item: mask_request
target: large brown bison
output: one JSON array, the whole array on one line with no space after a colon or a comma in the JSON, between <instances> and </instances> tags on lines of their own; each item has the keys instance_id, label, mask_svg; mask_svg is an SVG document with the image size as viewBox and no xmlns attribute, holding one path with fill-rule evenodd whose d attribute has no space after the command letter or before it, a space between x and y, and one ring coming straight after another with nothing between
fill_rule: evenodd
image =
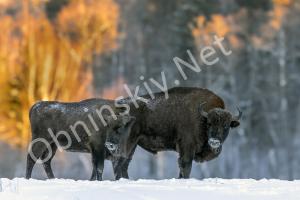
<instances>
[{"instance_id":1,"label":"large brown bison","mask_svg":"<svg viewBox=\"0 0 300 200\"><path fill-rule=\"evenodd\" d=\"M148 103L140 102L140 107L136 108L128 99L122 101L130 105L130 115L135 117L136 121L132 128L131 132L126 132L126 134L114 133L108 135L106 142L107 145L116 144L125 152L128 158L124 160L120 159L118 166L122 169L124 174L127 171L128 165L135 149L137 145L152 153L169 150L175 151L179 153L179 157L178 162L180 170L179 178L189 178L192 166L192 161L202 162L211 160L219 155L222 149L222 145L227 137L230 129L239 126L241 114L240 110L238 116L233 116L229 111L225 110L224 102L221 98L209 90L198 88L185 88L177 87L169 90L167 100L164 92L155 93L152 100L150 95L140 96L143 98L148 99Z\"/></svg>"}]
</instances>

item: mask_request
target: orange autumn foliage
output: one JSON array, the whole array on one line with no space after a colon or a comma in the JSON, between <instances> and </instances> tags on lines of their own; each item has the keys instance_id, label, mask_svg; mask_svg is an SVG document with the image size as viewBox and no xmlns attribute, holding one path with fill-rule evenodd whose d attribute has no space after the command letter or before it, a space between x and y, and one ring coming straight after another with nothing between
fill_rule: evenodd
<instances>
[{"instance_id":1,"label":"orange autumn foliage","mask_svg":"<svg viewBox=\"0 0 300 200\"><path fill-rule=\"evenodd\" d=\"M289 7L292 3L292 0L273 0L274 6L273 5L273 9L269 14L271 19L270 21L270 25L273 29L278 30L280 29L283 22L284 18L288 11L288 5Z\"/></svg>"},{"instance_id":2,"label":"orange autumn foliage","mask_svg":"<svg viewBox=\"0 0 300 200\"><path fill-rule=\"evenodd\" d=\"M221 15L217 14L214 15L213 14L210 21L207 21L204 16L199 16L196 21L197 23L197 28L193 30L193 35L196 37L200 35L201 34L215 34L223 37L230 31L225 17Z\"/></svg>"},{"instance_id":3,"label":"orange autumn foliage","mask_svg":"<svg viewBox=\"0 0 300 200\"><path fill-rule=\"evenodd\" d=\"M30 138L30 128L28 114L30 108L36 101L43 100L53 100L70 101L79 100L87 97L91 95L91 86L92 76L91 69L92 55L95 53L101 53L112 49L116 47L115 42L118 35L117 31L118 17L119 12L116 3L112 0L73 0L59 12L57 18L53 23L48 20L40 2L30 1L22 1L22 9L14 16L0 15L0 28L3 32L0 35L0 85L1 89L0 94L0 140L8 143L14 146L25 148Z\"/></svg>"},{"instance_id":4,"label":"orange autumn foliage","mask_svg":"<svg viewBox=\"0 0 300 200\"><path fill-rule=\"evenodd\" d=\"M196 21L196 25L192 30L192 34L195 40L196 45L198 48L206 45L210 45L212 43L213 37L215 34L219 37L226 37L229 41L234 47L238 47L240 45L238 40L236 36L233 34L236 28L232 25L231 18L219 14L215 14L213 15L212 15L210 20L207 20L203 15L199 16L195 19Z\"/></svg>"},{"instance_id":5,"label":"orange autumn foliage","mask_svg":"<svg viewBox=\"0 0 300 200\"><path fill-rule=\"evenodd\" d=\"M212 15L210 20L206 19L203 15L198 16L195 20L196 22L196 26L192 28L192 34L194 38L197 48L206 45L211 44L214 35L218 35L220 37L225 37L232 48L238 48L243 45L237 36L238 33L241 33L248 29L247 27L243 27L244 21L242 20L247 20L248 13L247 9L241 8L239 11L231 15L224 15L216 14ZM272 0L273 6L271 10L267 12L268 21L262 26L260 31L261 33L259 37L255 35L251 36L251 41L253 45L257 48L270 48L266 43L273 40L272 39L281 28L284 23L285 17L288 13L289 9L295 4L295 0ZM262 10L257 10L257 14Z\"/></svg>"}]
</instances>

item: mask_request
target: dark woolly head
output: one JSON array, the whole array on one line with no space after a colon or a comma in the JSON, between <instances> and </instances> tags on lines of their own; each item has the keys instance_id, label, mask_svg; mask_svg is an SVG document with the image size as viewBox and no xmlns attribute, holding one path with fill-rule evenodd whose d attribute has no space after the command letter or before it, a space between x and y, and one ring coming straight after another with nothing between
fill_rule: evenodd
<instances>
[{"instance_id":1,"label":"dark woolly head","mask_svg":"<svg viewBox=\"0 0 300 200\"><path fill-rule=\"evenodd\" d=\"M120 157L126 157L126 152L125 150L121 148L124 147L131 131L131 129L133 125L136 120L135 117L133 117L127 114L128 115L117 115L117 119L115 119L111 116L104 117L108 125L107 127L105 147L109 150L109 152L115 156Z\"/></svg>"},{"instance_id":2,"label":"dark woolly head","mask_svg":"<svg viewBox=\"0 0 300 200\"><path fill-rule=\"evenodd\" d=\"M237 107L239 114L236 116L232 115L230 112L220 108L214 108L206 112L202 109L205 103L204 103L200 105L200 109L199 109L201 116L206 118L207 125L207 129L208 143L212 151L216 152L214 153L218 153L221 151L223 142L224 142L228 135L231 128L239 127L240 123L239 121L242 115L242 113Z\"/></svg>"}]
</instances>

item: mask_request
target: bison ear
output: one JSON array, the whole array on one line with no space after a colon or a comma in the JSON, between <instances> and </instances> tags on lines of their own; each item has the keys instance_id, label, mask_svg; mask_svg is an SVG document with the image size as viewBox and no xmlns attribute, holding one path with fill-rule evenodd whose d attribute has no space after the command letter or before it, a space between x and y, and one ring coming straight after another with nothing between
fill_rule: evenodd
<instances>
[{"instance_id":1,"label":"bison ear","mask_svg":"<svg viewBox=\"0 0 300 200\"><path fill-rule=\"evenodd\" d=\"M240 122L238 121L231 121L230 126L231 128L235 128L239 126L240 124Z\"/></svg>"}]
</instances>

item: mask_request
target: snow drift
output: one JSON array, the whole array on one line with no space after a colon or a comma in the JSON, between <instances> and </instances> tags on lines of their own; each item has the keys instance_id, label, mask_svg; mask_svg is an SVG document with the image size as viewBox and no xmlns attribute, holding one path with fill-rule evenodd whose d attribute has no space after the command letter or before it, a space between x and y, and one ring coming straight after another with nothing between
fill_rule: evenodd
<instances>
[{"instance_id":1,"label":"snow drift","mask_svg":"<svg viewBox=\"0 0 300 200\"><path fill-rule=\"evenodd\" d=\"M213 179L197 180L193 179L185 180L179 180L175 179L167 180L139 180L137 181L123 180L115 182L111 181L96 182L67 180L58 179L45 181L33 180L28 180L16 178L12 180L6 179L0 179L0 199L3 200L89 200L108 200L112 199L133 200L158 200L162 199L173 200L198 199L221 200L255 200L259 199L264 200L300 200L300 181L263 180L258 181L249 179L242 180L238 179L227 180L223 179Z\"/></svg>"}]
</instances>

